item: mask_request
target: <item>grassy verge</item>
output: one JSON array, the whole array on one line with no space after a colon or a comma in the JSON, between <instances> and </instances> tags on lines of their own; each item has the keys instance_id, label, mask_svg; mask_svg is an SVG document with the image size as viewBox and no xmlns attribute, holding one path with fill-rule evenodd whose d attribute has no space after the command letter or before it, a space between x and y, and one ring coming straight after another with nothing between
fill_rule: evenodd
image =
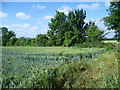
<instances>
[{"instance_id":1,"label":"grassy verge","mask_svg":"<svg viewBox=\"0 0 120 90\"><path fill-rule=\"evenodd\" d=\"M117 53L113 52L109 52L105 54L100 56L99 58L89 61L87 61L87 62L83 60L78 63L79 62L70 65L68 66L69 68L66 72L67 77L66 81L64 85L64 87L73 88L117 88L118 86L118 64Z\"/></svg>"}]
</instances>

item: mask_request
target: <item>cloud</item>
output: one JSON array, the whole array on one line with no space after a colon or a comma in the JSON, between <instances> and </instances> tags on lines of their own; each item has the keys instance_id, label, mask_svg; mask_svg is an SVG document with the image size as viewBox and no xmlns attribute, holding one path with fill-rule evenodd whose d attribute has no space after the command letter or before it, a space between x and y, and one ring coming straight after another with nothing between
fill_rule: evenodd
<instances>
[{"instance_id":1,"label":"cloud","mask_svg":"<svg viewBox=\"0 0 120 90\"><path fill-rule=\"evenodd\" d=\"M115 31L113 30L104 30L104 34L108 33L105 37L109 38L113 38L115 35Z\"/></svg>"},{"instance_id":2,"label":"cloud","mask_svg":"<svg viewBox=\"0 0 120 90\"><path fill-rule=\"evenodd\" d=\"M85 23L89 23L89 20L85 20L84 19Z\"/></svg>"},{"instance_id":3,"label":"cloud","mask_svg":"<svg viewBox=\"0 0 120 90\"><path fill-rule=\"evenodd\" d=\"M9 15L7 13L1 12L0 13L0 18L5 18Z\"/></svg>"},{"instance_id":4,"label":"cloud","mask_svg":"<svg viewBox=\"0 0 120 90\"><path fill-rule=\"evenodd\" d=\"M45 18L43 19L49 19L53 18L53 16L47 15L43 17Z\"/></svg>"},{"instance_id":5,"label":"cloud","mask_svg":"<svg viewBox=\"0 0 120 90\"><path fill-rule=\"evenodd\" d=\"M35 37L38 33L39 35L39 29L38 31L39 28L28 23L23 23L25 24L14 24L2 25L2 27L6 27L10 29L8 30L13 30L16 34L17 37Z\"/></svg>"},{"instance_id":6,"label":"cloud","mask_svg":"<svg viewBox=\"0 0 120 90\"><path fill-rule=\"evenodd\" d=\"M108 7L110 6L110 1L106 1L108 2L105 2L105 6Z\"/></svg>"},{"instance_id":7,"label":"cloud","mask_svg":"<svg viewBox=\"0 0 120 90\"><path fill-rule=\"evenodd\" d=\"M22 30L27 29L30 30L28 29L35 30L39 28L35 26L30 25L32 24L25 23L23 24L13 24L3 25L6 27L11 28L24 29Z\"/></svg>"},{"instance_id":8,"label":"cloud","mask_svg":"<svg viewBox=\"0 0 120 90\"><path fill-rule=\"evenodd\" d=\"M31 7L38 9L38 10L42 10L46 8L46 6L44 6L37 4L38 5L34 5Z\"/></svg>"},{"instance_id":9,"label":"cloud","mask_svg":"<svg viewBox=\"0 0 120 90\"><path fill-rule=\"evenodd\" d=\"M12 24L8 26L12 27L23 28L25 28L31 27L31 24L24 23L26 24Z\"/></svg>"},{"instance_id":10,"label":"cloud","mask_svg":"<svg viewBox=\"0 0 120 90\"><path fill-rule=\"evenodd\" d=\"M30 28L33 30L37 29L39 28L35 26Z\"/></svg>"},{"instance_id":11,"label":"cloud","mask_svg":"<svg viewBox=\"0 0 120 90\"><path fill-rule=\"evenodd\" d=\"M73 9L67 6L63 6L61 7L56 11L63 12L67 15L68 14L70 10L71 10Z\"/></svg>"},{"instance_id":12,"label":"cloud","mask_svg":"<svg viewBox=\"0 0 120 90\"><path fill-rule=\"evenodd\" d=\"M33 26L31 24L26 23L22 24L14 24L2 25L9 28L14 28L12 29L16 28L18 29L21 28L19 29L27 28L31 28Z\"/></svg>"},{"instance_id":13,"label":"cloud","mask_svg":"<svg viewBox=\"0 0 120 90\"><path fill-rule=\"evenodd\" d=\"M22 19L28 19L32 16L28 15L24 14L26 13L20 12L18 13L16 13L16 17Z\"/></svg>"},{"instance_id":14,"label":"cloud","mask_svg":"<svg viewBox=\"0 0 120 90\"><path fill-rule=\"evenodd\" d=\"M80 9L99 9L97 8L101 5L99 3L95 3L90 5L86 4L81 4L77 5L77 8Z\"/></svg>"}]
</instances>

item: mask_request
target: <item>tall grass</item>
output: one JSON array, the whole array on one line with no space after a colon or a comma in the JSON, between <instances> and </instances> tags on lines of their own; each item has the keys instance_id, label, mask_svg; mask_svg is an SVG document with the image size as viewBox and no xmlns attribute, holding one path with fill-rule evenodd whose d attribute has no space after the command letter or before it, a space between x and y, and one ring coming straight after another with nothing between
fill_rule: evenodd
<instances>
[{"instance_id":1,"label":"tall grass","mask_svg":"<svg viewBox=\"0 0 120 90\"><path fill-rule=\"evenodd\" d=\"M63 86L61 87L68 88L118 88L118 60L117 56L118 58L118 53L116 52L107 52L107 53L100 56L96 59L88 61L82 60L81 61L69 64L66 70L61 76L57 77L59 81L58 83L62 83ZM59 69L60 71L57 72L61 72L61 70ZM63 83L64 80L64 85Z\"/></svg>"}]
</instances>

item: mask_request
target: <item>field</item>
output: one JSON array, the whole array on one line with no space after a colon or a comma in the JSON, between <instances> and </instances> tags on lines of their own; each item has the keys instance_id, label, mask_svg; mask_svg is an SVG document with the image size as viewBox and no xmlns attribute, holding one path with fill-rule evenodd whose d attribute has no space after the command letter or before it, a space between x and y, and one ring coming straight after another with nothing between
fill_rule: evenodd
<instances>
[{"instance_id":1,"label":"field","mask_svg":"<svg viewBox=\"0 0 120 90\"><path fill-rule=\"evenodd\" d=\"M3 79L2 77L3 82L2 87L5 88L27 88L38 87L42 88L49 87L53 87L53 84L55 88L57 86L61 87L61 83L60 85L56 85L55 82L48 82L51 81L50 77L54 77L52 79L56 78L56 74L55 73L57 68L58 74L57 72L58 76L57 78L60 78L59 74L60 75L64 73L68 70L69 70L69 65L79 62L83 60L87 62L89 62L97 58L102 54L106 53L106 50L102 48L101 49L97 48L86 48L68 47L2 47L2 66L3 72L2 70ZM81 69L84 69L84 66L83 68L80 66ZM56 83L58 82L57 80ZM30 84L27 83L29 82ZM65 87L66 89L66 86Z\"/></svg>"},{"instance_id":2,"label":"field","mask_svg":"<svg viewBox=\"0 0 120 90\"><path fill-rule=\"evenodd\" d=\"M118 45L118 41L116 40L103 40L103 42L108 43L117 43Z\"/></svg>"},{"instance_id":3,"label":"field","mask_svg":"<svg viewBox=\"0 0 120 90\"><path fill-rule=\"evenodd\" d=\"M106 49L100 49L84 48L78 49L80 48L76 48L60 47L36 47L38 48L34 47L5 47L5 49L4 47L2 51L3 53L3 61L4 61L8 60L7 61L11 60L16 63L17 62L19 66L19 62L20 63L24 64L25 62L31 66L31 64L37 66L39 66L44 69L51 68L52 68L60 64L66 63L68 62L77 61L81 59L86 59L86 60L91 58L96 57L100 54L106 51L104 50Z\"/></svg>"}]
</instances>

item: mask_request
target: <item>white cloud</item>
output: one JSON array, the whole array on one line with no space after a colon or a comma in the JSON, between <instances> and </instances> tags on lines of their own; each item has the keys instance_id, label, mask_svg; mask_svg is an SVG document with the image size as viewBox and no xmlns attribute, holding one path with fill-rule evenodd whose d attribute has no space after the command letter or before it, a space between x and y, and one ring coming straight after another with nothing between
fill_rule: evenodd
<instances>
[{"instance_id":1,"label":"white cloud","mask_svg":"<svg viewBox=\"0 0 120 90\"><path fill-rule=\"evenodd\" d=\"M49 19L53 18L53 16L47 15L43 17L45 18L43 19Z\"/></svg>"},{"instance_id":2,"label":"white cloud","mask_svg":"<svg viewBox=\"0 0 120 90\"><path fill-rule=\"evenodd\" d=\"M85 23L89 23L89 20L85 20L84 19Z\"/></svg>"},{"instance_id":3,"label":"white cloud","mask_svg":"<svg viewBox=\"0 0 120 90\"><path fill-rule=\"evenodd\" d=\"M97 8L101 5L99 3L95 3L90 5L86 4L81 4L77 5L77 8L82 9L99 9Z\"/></svg>"},{"instance_id":4,"label":"white cloud","mask_svg":"<svg viewBox=\"0 0 120 90\"><path fill-rule=\"evenodd\" d=\"M9 15L7 13L1 12L0 13L0 18L5 18Z\"/></svg>"},{"instance_id":5,"label":"white cloud","mask_svg":"<svg viewBox=\"0 0 120 90\"><path fill-rule=\"evenodd\" d=\"M33 30L38 29L38 27L34 26L30 28Z\"/></svg>"},{"instance_id":6,"label":"white cloud","mask_svg":"<svg viewBox=\"0 0 120 90\"><path fill-rule=\"evenodd\" d=\"M108 7L110 6L110 1L106 1L108 2L105 2L105 6Z\"/></svg>"},{"instance_id":7,"label":"white cloud","mask_svg":"<svg viewBox=\"0 0 120 90\"><path fill-rule=\"evenodd\" d=\"M39 35L39 32L38 27L32 25L28 23L23 23L25 24L14 24L2 25L2 27L6 27L10 29L8 30L13 30L16 34L17 37L35 37L38 33Z\"/></svg>"},{"instance_id":8,"label":"white cloud","mask_svg":"<svg viewBox=\"0 0 120 90\"><path fill-rule=\"evenodd\" d=\"M13 28L14 30L14 28L19 29L29 29L27 30L31 29L34 30L39 28L35 26L30 25L32 24L25 23L23 24L14 24L2 25L9 28Z\"/></svg>"},{"instance_id":9,"label":"white cloud","mask_svg":"<svg viewBox=\"0 0 120 90\"><path fill-rule=\"evenodd\" d=\"M42 10L46 8L46 6L44 6L37 4L38 5L34 5L31 7L38 9L38 10Z\"/></svg>"},{"instance_id":10,"label":"white cloud","mask_svg":"<svg viewBox=\"0 0 120 90\"><path fill-rule=\"evenodd\" d=\"M13 24L3 25L6 27L11 28L24 29L22 30L27 29L30 30L28 29L34 30L39 28L35 26L30 25L32 24L25 23L23 24Z\"/></svg>"},{"instance_id":11,"label":"white cloud","mask_svg":"<svg viewBox=\"0 0 120 90\"><path fill-rule=\"evenodd\" d=\"M26 13L20 12L18 13L16 13L16 17L22 19L28 19L32 16L28 15L24 14Z\"/></svg>"},{"instance_id":12,"label":"white cloud","mask_svg":"<svg viewBox=\"0 0 120 90\"><path fill-rule=\"evenodd\" d=\"M8 26L12 27L23 28L25 28L31 27L31 24L24 23L26 24L12 24Z\"/></svg>"},{"instance_id":13,"label":"white cloud","mask_svg":"<svg viewBox=\"0 0 120 90\"><path fill-rule=\"evenodd\" d=\"M63 6L61 7L56 11L63 12L67 15L68 14L70 10L71 10L73 9L67 6Z\"/></svg>"},{"instance_id":14,"label":"white cloud","mask_svg":"<svg viewBox=\"0 0 120 90\"><path fill-rule=\"evenodd\" d=\"M2 27L6 27L10 29L8 30L13 30L16 34L17 37L29 37L34 38L38 35L36 34L45 34L48 32L46 31L50 29L49 28L47 24L48 23L43 23L42 21L42 24L38 26L34 26L34 25L28 23L20 24L12 24L2 25Z\"/></svg>"},{"instance_id":15,"label":"white cloud","mask_svg":"<svg viewBox=\"0 0 120 90\"><path fill-rule=\"evenodd\" d=\"M109 38L113 38L115 35L115 31L113 30L104 30L104 34L108 33L105 37Z\"/></svg>"}]
</instances>

